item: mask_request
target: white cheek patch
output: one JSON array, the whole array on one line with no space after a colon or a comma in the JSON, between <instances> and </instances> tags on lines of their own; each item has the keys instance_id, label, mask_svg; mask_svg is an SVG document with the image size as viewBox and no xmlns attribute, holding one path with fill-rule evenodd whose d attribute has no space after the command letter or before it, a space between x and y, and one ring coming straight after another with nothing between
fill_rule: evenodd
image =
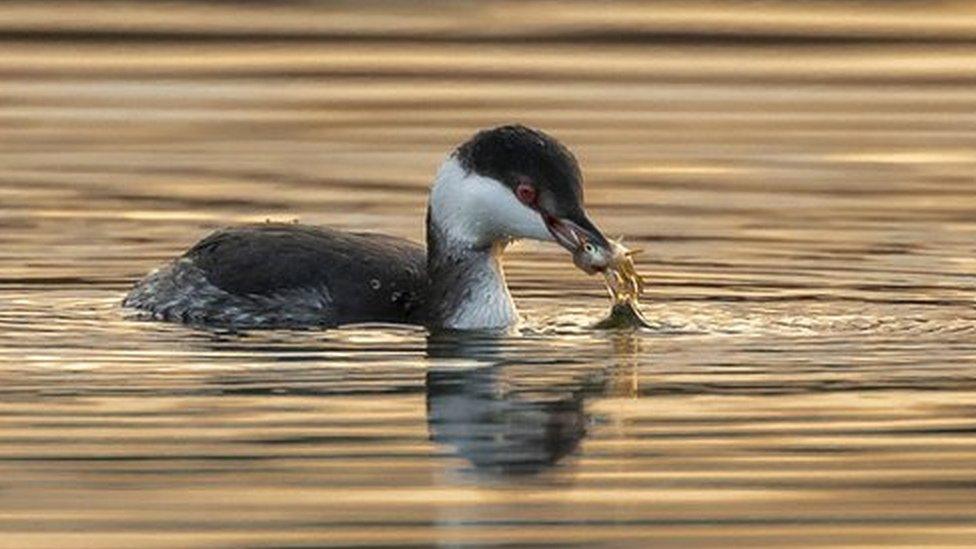
<instances>
[{"instance_id":1,"label":"white cheek patch","mask_svg":"<svg viewBox=\"0 0 976 549\"><path fill-rule=\"evenodd\" d=\"M480 246L499 241L524 238L548 241L553 240L540 214L519 201L511 190L502 183L494 179L466 172L455 157L450 157L442 164L430 194L429 205L432 218L449 238Z\"/></svg>"}]
</instances>

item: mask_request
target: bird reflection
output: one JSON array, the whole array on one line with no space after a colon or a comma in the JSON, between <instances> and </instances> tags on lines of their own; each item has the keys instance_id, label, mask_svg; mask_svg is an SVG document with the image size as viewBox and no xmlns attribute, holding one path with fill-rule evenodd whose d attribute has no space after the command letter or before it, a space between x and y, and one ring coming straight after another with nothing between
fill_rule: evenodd
<instances>
[{"instance_id":1,"label":"bird reflection","mask_svg":"<svg viewBox=\"0 0 976 549\"><path fill-rule=\"evenodd\" d=\"M479 469L506 474L528 474L537 473L554 465L577 448L586 433L587 416L584 412L582 395L578 392L551 399L544 399L506 386L502 366L489 366L471 369L447 370L430 370L427 375L427 416L431 440L449 446Z\"/></svg>"},{"instance_id":2,"label":"bird reflection","mask_svg":"<svg viewBox=\"0 0 976 549\"><path fill-rule=\"evenodd\" d=\"M579 341L562 346L546 338L524 338L481 333L446 332L427 336L426 355L429 360L424 379L428 439L470 462L476 472L497 475L535 475L557 466L578 449L594 422L585 405L593 397L637 398L640 392L638 385L638 365L642 342L641 333L606 333L588 343L607 347L604 360L594 362L578 357ZM224 394L275 395L320 395L330 398L351 391L362 396L362 387L337 382L337 369L315 367L323 342L298 344L286 338L279 342L272 337L236 335L215 337L195 342L211 351L259 354L282 365L217 374L207 382ZM421 387L412 385L407 391L420 391Z\"/></svg>"},{"instance_id":3,"label":"bird reflection","mask_svg":"<svg viewBox=\"0 0 976 549\"><path fill-rule=\"evenodd\" d=\"M438 359L426 375L428 428L431 440L448 447L471 463L480 472L515 475L539 473L554 466L576 450L585 436L590 419L584 408L585 397L604 393L608 387L616 386L614 371L605 364L559 370L561 374L550 374L550 370L539 370L552 364L532 364L511 355L518 355L513 349L506 350L504 336L453 334L441 334L428 337L428 357Z\"/></svg>"}]
</instances>

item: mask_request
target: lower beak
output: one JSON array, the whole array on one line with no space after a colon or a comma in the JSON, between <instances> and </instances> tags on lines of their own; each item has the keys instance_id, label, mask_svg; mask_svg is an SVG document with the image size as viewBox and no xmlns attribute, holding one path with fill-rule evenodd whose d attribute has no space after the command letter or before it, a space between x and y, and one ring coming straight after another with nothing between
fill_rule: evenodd
<instances>
[{"instance_id":1,"label":"lower beak","mask_svg":"<svg viewBox=\"0 0 976 549\"><path fill-rule=\"evenodd\" d=\"M557 242L572 253L575 265L589 274L604 271L610 264L613 257L613 247L599 229L583 214L574 218L545 215L546 226Z\"/></svg>"}]
</instances>

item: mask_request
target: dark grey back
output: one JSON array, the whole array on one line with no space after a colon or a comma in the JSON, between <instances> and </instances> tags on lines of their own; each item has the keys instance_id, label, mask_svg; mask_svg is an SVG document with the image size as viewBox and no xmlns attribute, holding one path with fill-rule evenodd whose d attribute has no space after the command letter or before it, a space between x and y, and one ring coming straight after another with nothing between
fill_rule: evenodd
<instances>
[{"instance_id":1,"label":"dark grey back","mask_svg":"<svg viewBox=\"0 0 976 549\"><path fill-rule=\"evenodd\" d=\"M224 291L236 295L270 296L299 288L322 288L333 301L335 320L338 324L358 322L385 322L408 323L424 322L420 319L427 290L426 255L423 246L404 239L372 233L354 233L325 228L293 224L266 223L230 228L215 232L198 243L185 254L201 270L212 284Z\"/></svg>"}]
</instances>

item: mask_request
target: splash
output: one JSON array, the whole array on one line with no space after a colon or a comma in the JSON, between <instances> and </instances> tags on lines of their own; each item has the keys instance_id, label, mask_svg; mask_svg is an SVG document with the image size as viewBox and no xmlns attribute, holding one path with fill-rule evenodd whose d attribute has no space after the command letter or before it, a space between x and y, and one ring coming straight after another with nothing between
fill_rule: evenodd
<instances>
[{"instance_id":1,"label":"splash","mask_svg":"<svg viewBox=\"0 0 976 549\"><path fill-rule=\"evenodd\" d=\"M639 309L639 299L645 287L645 280L637 271L632 257L643 251L639 249L631 250L622 245L623 237L616 240L610 240L613 251L613 258L609 267L604 272L605 282L611 298L611 309L607 317L596 323L594 327L600 329L618 329L651 328L650 323L644 318Z\"/></svg>"}]
</instances>

